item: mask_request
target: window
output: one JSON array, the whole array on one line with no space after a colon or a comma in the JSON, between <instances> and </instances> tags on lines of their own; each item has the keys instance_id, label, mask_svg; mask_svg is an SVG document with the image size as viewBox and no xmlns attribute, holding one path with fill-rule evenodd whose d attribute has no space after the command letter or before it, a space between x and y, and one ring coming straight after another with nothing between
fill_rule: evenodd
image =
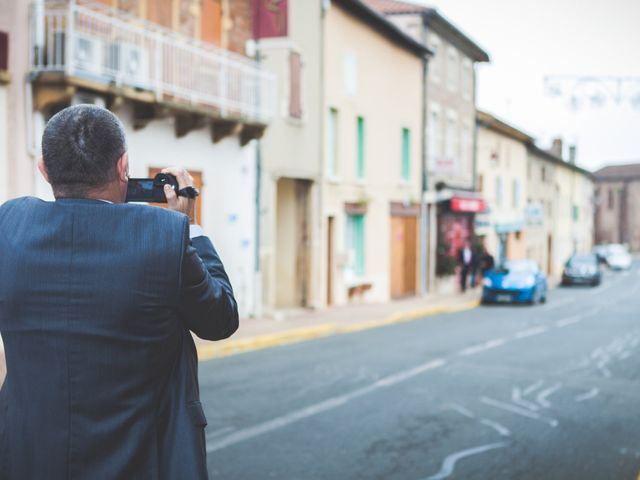
<instances>
[{"instance_id":1,"label":"window","mask_svg":"<svg viewBox=\"0 0 640 480\"><path fill-rule=\"evenodd\" d=\"M520 184L518 180L517 179L513 181L513 190L512 194L513 196L512 200L512 204L514 208L519 208L520 204Z\"/></svg>"},{"instance_id":2,"label":"window","mask_svg":"<svg viewBox=\"0 0 640 480\"><path fill-rule=\"evenodd\" d=\"M338 110L330 107L327 118L327 134L326 157L326 168L327 176L331 178L336 178L338 171L338 131L339 133L338 124Z\"/></svg>"},{"instance_id":3,"label":"window","mask_svg":"<svg viewBox=\"0 0 640 480\"><path fill-rule=\"evenodd\" d=\"M410 130L407 128L402 128L402 151L401 178L406 181L410 180Z\"/></svg>"},{"instance_id":4,"label":"window","mask_svg":"<svg viewBox=\"0 0 640 480\"><path fill-rule=\"evenodd\" d=\"M452 91L457 91L459 83L458 53L455 49L450 47L448 51L447 64L447 82L448 88Z\"/></svg>"},{"instance_id":5,"label":"window","mask_svg":"<svg viewBox=\"0 0 640 480\"><path fill-rule=\"evenodd\" d=\"M472 157L473 153L471 128L467 125L463 125L462 132L462 151L460 156L462 161L461 172L463 174L466 172L470 172L473 170L472 165Z\"/></svg>"},{"instance_id":6,"label":"window","mask_svg":"<svg viewBox=\"0 0 640 480\"><path fill-rule=\"evenodd\" d=\"M572 216L573 220L577 222L579 219L579 207L575 205L573 205L572 208Z\"/></svg>"},{"instance_id":7,"label":"window","mask_svg":"<svg viewBox=\"0 0 640 480\"><path fill-rule=\"evenodd\" d=\"M464 58L462 64L462 87L463 95L465 99L470 100L473 94L473 68L472 63L469 58Z\"/></svg>"},{"instance_id":8,"label":"window","mask_svg":"<svg viewBox=\"0 0 640 480\"><path fill-rule=\"evenodd\" d=\"M441 143L442 139L441 134L441 123L439 111L435 110L431 110L429 118L427 139L428 145L428 161L431 169L435 170L437 157L441 155Z\"/></svg>"},{"instance_id":9,"label":"window","mask_svg":"<svg viewBox=\"0 0 640 480\"><path fill-rule=\"evenodd\" d=\"M496 203L497 207L502 205L503 197L503 186L502 179L503 178L500 177L496 178L495 189L495 195Z\"/></svg>"},{"instance_id":10,"label":"window","mask_svg":"<svg viewBox=\"0 0 640 480\"><path fill-rule=\"evenodd\" d=\"M365 129L364 118L358 115L357 120L357 152L356 177L360 179L364 178L365 172Z\"/></svg>"},{"instance_id":11,"label":"window","mask_svg":"<svg viewBox=\"0 0 640 480\"><path fill-rule=\"evenodd\" d=\"M428 71L431 78L435 83L439 83L442 75L441 68L442 58L443 56L441 51L440 53L440 39L435 34L430 34L428 40L428 44L429 48L433 51L433 56L429 62L429 69Z\"/></svg>"},{"instance_id":12,"label":"window","mask_svg":"<svg viewBox=\"0 0 640 480\"><path fill-rule=\"evenodd\" d=\"M614 207L614 194L613 189L609 189L608 194L608 207L611 211Z\"/></svg>"},{"instance_id":13,"label":"window","mask_svg":"<svg viewBox=\"0 0 640 480\"><path fill-rule=\"evenodd\" d=\"M546 181L546 169L543 165L541 168L541 181L544 182Z\"/></svg>"},{"instance_id":14,"label":"window","mask_svg":"<svg viewBox=\"0 0 640 480\"><path fill-rule=\"evenodd\" d=\"M301 89L302 75L302 64L301 55L297 52L290 52L290 84L289 107L289 115L293 118L302 119L302 93Z\"/></svg>"},{"instance_id":15,"label":"window","mask_svg":"<svg viewBox=\"0 0 640 480\"><path fill-rule=\"evenodd\" d=\"M447 119L445 143L445 154L447 158L447 161L451 168L455 173L456 169L458 158L458 141L457 120L454 115L450 113Z\"/></svg>"},{"instance_id":16,"label":"window","mask_svg":"<svg viewBox=\"0 0 640 480\"><path fill-rule=\"evenodd\" d=\"M347 253L349 260L349 265L356 275L361 276L365 274L365 243L364 220L364 214L348 214L347 217L346 240Z\"/></svg>"},{"instance_id":17,"label":"window","mask_svg":"<svg viewBox=\"0 0 640 480\"><path fill-rule=\"evenodd\" d=\"M344 81L345 89L347 96L355 96L357 92L358 80L358 72L357 57L355 52L346 52L344 58Z\"/></svg>"}]
</instances>

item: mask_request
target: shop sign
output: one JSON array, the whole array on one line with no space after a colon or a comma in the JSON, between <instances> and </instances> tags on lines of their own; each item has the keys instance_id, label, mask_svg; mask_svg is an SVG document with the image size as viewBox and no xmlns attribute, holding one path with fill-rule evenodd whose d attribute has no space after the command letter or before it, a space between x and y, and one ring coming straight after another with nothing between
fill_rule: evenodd
<instances>
[{"instance_id":1,"label":"shop sign","mask_svg":"<svg viewBox=\"0 0 640 480\"><path fill-rule=\"evenodd\" d=\"M451 211L455 212L470 213L477 213L485 211L486 207L485 200L478 198L473 198L453 197L451 200Z\"/></svg>"}]
</instances>

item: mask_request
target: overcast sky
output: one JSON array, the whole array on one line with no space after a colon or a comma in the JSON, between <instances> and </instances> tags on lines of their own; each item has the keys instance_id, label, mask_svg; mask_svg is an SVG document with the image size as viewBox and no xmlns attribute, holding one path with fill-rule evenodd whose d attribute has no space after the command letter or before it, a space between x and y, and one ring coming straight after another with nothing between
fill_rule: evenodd
<instances>
[{"instance_id":1,"label":"overcast sky","mask_svg":"<svg viewBox=\"0 0 640 480\"><path fill-rule=\"evenodd\" d=\"M577 144L577 160L579 165L592 170L606 164L640 162L640 0L464 0L412 0L434 7L474 40L491 55L491 63L478 66L478 106L508 121L538 139L538 144L546 148L554 136L562 136L566 144ZM611 100L599 108L586 105L576 111L569 107L571 92L561 98L553 98L545 94L544 78L551 75L576 75L635 76L637 80L627 95L627 101L620 105ZM634 110L629 98L638 95L638 104Z\"/></svg>"}]
</instances>

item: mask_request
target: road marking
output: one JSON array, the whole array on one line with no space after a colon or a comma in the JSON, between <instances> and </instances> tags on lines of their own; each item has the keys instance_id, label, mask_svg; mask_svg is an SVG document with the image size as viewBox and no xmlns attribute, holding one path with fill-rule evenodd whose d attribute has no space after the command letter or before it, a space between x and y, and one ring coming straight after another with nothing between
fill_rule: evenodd
<instances>
[{"instance_id":1,"label":"road marking","mask_svg":"<svg viewBox=\"0 0 640 480\"><path fill-rule=\"evenodd\" d=\"M537 411L540 409L537 405L522 398L522 395L518 387L514 387L512 391L512 402L518 405L526 408L533 411Z\"/></svg>"},{"instance_id":2,"label":"road marking","mask_svg":"<svg viewBox=\"0 0 640 480\"><path fill-rule=\"evenodd\" d=\"M551 408L551 403L546 399L551 395L557 391L562 387L562 383L556 383L556 384L540 392L536 397L536 401L544 408Z\"/></svg>"},{"instance_id":3,"label":"road marking","mask_svg":"<svg viewBox=\"0 0 640 480\"><path fill-rule=\"evenodd\" d=\"M536 413L526 409L507 403L495 400L491 398L487 397L481 397L480 400L481 402L494 407L519 415L546 423L555 428L560 423L555 419L544 417Z\"/></svg>"},{"instance_id":4,"label":"road marking","mask_svg":"<svg viewBox=\"0 0 640 480\"><path fill-rule=\"evenodd\" d=\"M467 356L475 354L495 348L502 345L506 343L506 340L502 338L497 338L499 339L494 339L481 344L466 348L460 351L457 355L463 356Z\"/></svg>"},{"instance_id":5,"label":"road marking","mask_svg":"<svg viewBox=\"0 0 640 480\"><path fill-rule=\"evenodd\" d=\"M495 421L481 417L478 418L474 413L462 406L455 404L449 405L449 408L455 411L468 418L472 419L476 419L482 424L489 427L496 431L502 436L510 436L511 432L507 428Z\"/></svg>"},{"instance_id":6,"label":"road marking","mask_svg":"<svg viewBox=\"0 0 640 480\"><path fill-rule=\"evenodd\" d=\"M544 380L538 380L538 381L526 387L523 392L525 396L531 393L540 387L544 384Z\"/></svg>"},{"instance_id":7,"label":"road marking","mask_svg":"<svg viewBox=\"0 0 640 480\"><path fill-rule=\"evenodd\" d=\"M442 359L436 359L406 371L401 372L382 378L374 383L346 394L340 395L270 420L235 432L229 435L217 440L207 447L207 452L211 453L254 438L269 432L282 428L299 421L333 409L343 405L356 398L366 395L382 388L388 387L407 380L420 374L446 365L446 361Z\"/></svg>"},{"instance_id":8,"label":"road marking","mask_svg":"<svg viewBox=\"0 0 640 480\"><path fill-rule=\"evenodd\" d=\"M597 388L592 388L591 390L582 394L576 396L575 399L576 402L582 402L596 397L599 393L599 389Z\"/></svg>"},{"instance_id":9,"label":"road marking","mask_svg":"<svg viewBox=\"0 0 640 480\"><path fill-rule=\"evenodd\" d=\"M545 311L549 311L575 302L577 298L573 297L569 297L561 300L554 301L554 303L552 304L547 305L539 309Z\"/></svg>"},{"instance_id":10,"label":"road marking","mask_svg":"<svg viewBox=\"0 0 640 480\"><path fill-rule=\"evenodd\" d=\"M442 464L440 471L434 475L426 478L425 480L441 480L450 476L454 471L456 463L460 460L467 457L483 453L492 450L502 448L509 446L509 442L499 442L468 449L450 455L445 458Z\"/></svg>"},{"instance_id":11,"label":"road marking","mask_svg":"<svg viewBox=\"0 0 640 480\"><path fill-rule=\"evenodd\" d=\"M575 324L581 321L583 316L579 315L574 316L564 319L560 320L556 322L556 327L560 328Z\"/></svg>"},{"instance_id":12,"label":"road marking","mask_svg":"<svg viewBox=\"0 0 640 480\"><path fill-rule=\"evenodd\" d=\"M227 433L229 433L235 430L235 428L233 427L226 427L207 433L206 436L207 440L213 439L213 438L221 436Z\"/></svg>"},{"instance_id":13,"label":"road marking","mask_svg":"<svg viewBox=\"0 0 640 480\"><path fill-rule=\"evenodd\" d=\"M526 338L531 336L538 335L544 333L548 331L548 327L540 326L541 327L537 327L522 331L518 332L515 334L515 338L518 339Z\"/></svg>"}]
</instances>

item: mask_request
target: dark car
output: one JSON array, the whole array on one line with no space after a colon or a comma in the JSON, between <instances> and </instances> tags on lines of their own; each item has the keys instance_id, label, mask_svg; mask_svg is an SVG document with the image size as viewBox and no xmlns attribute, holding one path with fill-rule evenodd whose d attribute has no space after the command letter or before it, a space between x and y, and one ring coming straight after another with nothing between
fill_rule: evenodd
<instances>
[{"instance_id":1,"label":"dark car","mask_svg":"<svg viewBox=\"0 0 640 480\"><path fill-rule=\"evenodd\" d=\"M566 262L562 278L562 285L589 285L596 286L601 283L602 276L599 265L598 255L590 254L588 255L574 255Z\"/></svg>"}]
</instances>

